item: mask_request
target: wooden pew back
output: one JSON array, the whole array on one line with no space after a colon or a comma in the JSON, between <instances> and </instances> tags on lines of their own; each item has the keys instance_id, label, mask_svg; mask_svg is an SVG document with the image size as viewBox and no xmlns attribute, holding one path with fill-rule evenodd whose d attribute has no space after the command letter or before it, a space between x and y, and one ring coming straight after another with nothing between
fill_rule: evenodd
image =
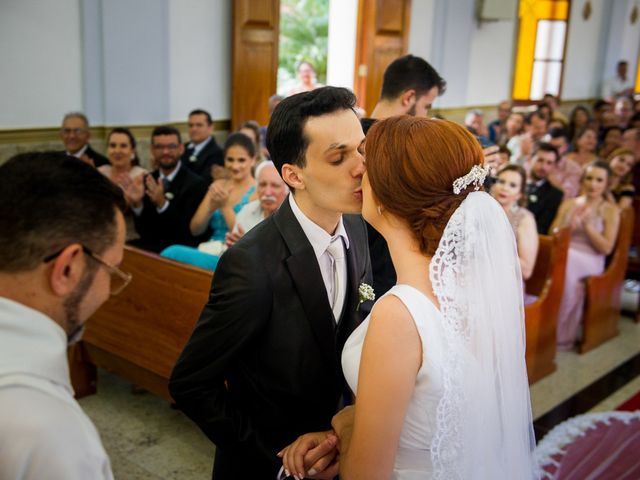
<instances>
[{"instance_id":1,"label":"wooden pew back","mask_svg":"<svg viewBox=\"0 0 640 480\"><path fill-rule=\"evenodd\" d=\"M621 211L619 229L615 247L611 260L603 274L586 279L586 292L585 307L583 317L583 336L579 345L580 353L587 352L619 334L617 326L621 310L621 293L627 267L628 259L634 228L634 212L632 208L626 208Z\"/></svg>"},{"instance_id":2,"label":"wooden pew back","mask_svg":"<svg viewBox=\"0 0 640 480\"><path fill-rule=\"evenodd\" d=\"M153 392L168 399L167 381L180 353L185 345L208 298L212 276L211 272L169 260L152 253L126 246L121 269L133 275L131 283L124 291L108 300L89 320L80 347L83 351L75 353L76 361L86 361L112 371Z\"/></svg>"},{"instance_id":3,"label":"wooden pew back","mask_svg":"<svg viewBox=\"0 0 640 480\"><path fill-rule=\"evenodd\" d=\"M570 232L566 228L558 231L551 236L540 235L540 246L533 273L526 283L526 292L539 297L535 302L525 306L526 340L526 358L529 382L533 383L556 370L555 358L556 348L556 333L557 319L564 288L564 281L570 237Z\"/></svg>"}]
</instances>

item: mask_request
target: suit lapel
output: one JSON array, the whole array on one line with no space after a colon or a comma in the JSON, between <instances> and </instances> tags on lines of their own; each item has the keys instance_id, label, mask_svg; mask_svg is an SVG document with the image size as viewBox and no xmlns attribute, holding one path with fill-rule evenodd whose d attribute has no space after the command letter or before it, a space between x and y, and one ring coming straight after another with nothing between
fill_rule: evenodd
<instances>
[{"instance_id":1,"label":"suit lapel","mask_svg":"<svg viewBox=\"0 0 640 480\"><path fill-rule=\"evenodd\" d=\"M321 273L314 251L291 209L287 198L274 215L274 221L288 247L290 255L285 262L313 333L327 359L333 364L337 361L336 352L335 325Z\"/></svg>"}]
</instances>

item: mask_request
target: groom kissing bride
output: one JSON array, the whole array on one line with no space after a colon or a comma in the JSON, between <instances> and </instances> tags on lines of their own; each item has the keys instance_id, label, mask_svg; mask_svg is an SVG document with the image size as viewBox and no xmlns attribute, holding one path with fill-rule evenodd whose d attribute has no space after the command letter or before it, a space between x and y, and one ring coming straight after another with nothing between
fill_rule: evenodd
<instances>
[{"instance_id":1,"label":"groom kissing bride","mask_svg":"<svg viewBox=\"0 0 640 480\"><path fill-rule=\"evenodd\" d=\"M169 389L179 406L217 446L213 479L251 478L270 479L285 475L303 478L383 479L528 479L533 478L531 413L524 355L521 278L513 233L500 205L480 189L485 175L482 150L473 136L453 122L403 116L380 121L371 127L366 142L367 170L364 174L364 137L353 108L356 99L345 89L327 87L286 98L274 112L268 131L268 149L293 193L276 214L250 232L222 257L214 278L210 299L173 373ZM360 217L344 214L360 213L386 239L397 276L397 284L379 300L364 322L359 319L371 306L359 303L358 286L371 280L364 225ZM346 391L344 378L355 395L355 405L335 413Z\"/></svg>"}]
</instances>

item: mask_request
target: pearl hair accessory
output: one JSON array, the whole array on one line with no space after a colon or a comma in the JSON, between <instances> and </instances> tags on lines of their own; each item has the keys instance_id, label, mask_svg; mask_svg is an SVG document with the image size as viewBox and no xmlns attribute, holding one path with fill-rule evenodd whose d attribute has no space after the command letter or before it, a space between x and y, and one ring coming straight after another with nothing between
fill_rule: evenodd
<instances>
[{"instance_id":1,"label":"pearl hair accessory","mask_svg":"<svg viewBox=\"0 0 640 480\"><path fill-rule=\"evenodd\" d=\"M474 165L469 172L465 176L457 178L453 183L453 190L454 194L458 195L470 185L474 184L474 190L478 190L483 184L486 176L489 172L490 168L489 166L483 167L479 165Z\"/></svg>"}]
</instances>

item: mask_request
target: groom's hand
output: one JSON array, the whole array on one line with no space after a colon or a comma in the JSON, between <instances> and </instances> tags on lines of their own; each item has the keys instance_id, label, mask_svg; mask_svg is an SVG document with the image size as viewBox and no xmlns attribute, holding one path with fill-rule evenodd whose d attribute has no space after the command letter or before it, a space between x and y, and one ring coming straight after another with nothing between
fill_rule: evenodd
<instances>
[{"instance_id":1,"label":"groom's hand","mask_svg":"<svg viewBox=\"0 0 640 480\"><path fill-rule=\"evenodd\" d=\"M332 430L329 431L309 433L301 436L293 443L277 454L283 459L283 466L287 475L292 475L296 478L333 479L338 473L339 468L337 458L337 438Z\"/></svg>"}]
</instances>

